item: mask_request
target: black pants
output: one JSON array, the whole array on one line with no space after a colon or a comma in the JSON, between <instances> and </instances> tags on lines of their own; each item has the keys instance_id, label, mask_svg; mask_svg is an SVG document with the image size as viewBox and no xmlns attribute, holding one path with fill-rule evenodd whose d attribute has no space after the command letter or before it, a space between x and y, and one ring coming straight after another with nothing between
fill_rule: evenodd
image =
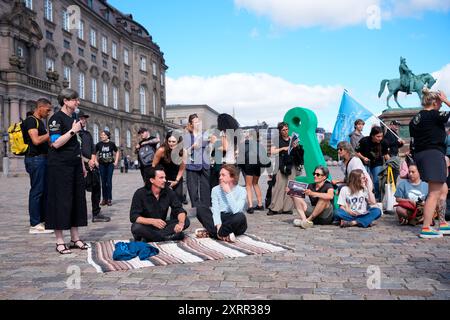
<instances>
[{"instance_id":1,"label":"black pants","mask_svg":"<svg viewBox=\"0 0 450 320\"><path fill-rule=\"evenodd\" d=\"M183 194L183 179L182 177L178 183L177 183L173 189L173 190L177 196L180 202L182 203L184 199Z\"/></svg>"},{"instance_id":2,"label":"black pants","mask_svg":"<svg viewBox=\"0 0 450 320\"><path fill-rule=\"evenodd\" d=\"M192 208L202 206L209 207L211 204L210 174L210 170L202 168L200 171L196 171L186 170L187 182L187 186Z\"/></svg>"},{"instance_id":3,"label":"black pants","mask_svg":"<svg viewBox=\"0 0 450 320\"><path fill-rule=\"evenodd\" d=\"M91 192L92 214L93 216L97 216L100 212L101 208L100 209L101 187L99 169L95 168L91 171L88 164L86 163L85 162L85 167L87 171L87 175L85 179L86 191Z\"/></svg>"},{"instance_id":4,"label":"black pants","mask_svg":"<svg viewBox=\"0 0 450 320\"><path fill-rule=\"evenodd\" d=\"M151 168L152 168L151 164L150 166L143 167L141 164L140 169L142 178L145 184L149 183L149 173Z\"/></svg>"},{"instance_id":5,"label":"black pants","mask_svg":"<svg viewBox=\"0 0 450 320\"><path fill-rule=\"evenodd\" d=\"M222 224L218 235L217 233L217 229L214 224L213 217L211 210L207 207L197 207L197 217L199 221L203 226L207 230L211 237L215 238L228 236L230 233L234 233L236 236L244 234L247 229L247 223L246 216L241 212L234 214L222 212L221 214Z\"/></svg>"},{"instance_id":6,"label":"black pants","mask_svg":"<svg viewBox=\"0 0 450 320\"><path fill-rule=\"evenodd\" d=\"M135 239L142 239L147 242L154 242L165 241L165 237L174 234L174 228L177 223L178 225L178 220L174 219L175 220L166 221L166 227L162 229L158 229L157 227L149 225L145 225L137 223L133 223L131 227L131 231ZM189 219L186 216L185 222L185 226L184 224L183 231L189 227L190 223Z\"/></svg>"}]
</instances>

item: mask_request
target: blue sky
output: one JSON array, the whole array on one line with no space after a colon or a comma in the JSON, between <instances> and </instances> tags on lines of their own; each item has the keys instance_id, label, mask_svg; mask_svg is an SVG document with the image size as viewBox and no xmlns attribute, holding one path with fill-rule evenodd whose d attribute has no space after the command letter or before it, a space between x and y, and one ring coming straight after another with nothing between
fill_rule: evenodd
<instances>
[{"instance_id":1,"label":"blue sky","mask_svg":"<svg viewBox=\"0 0 450 320\"><path fill-rule=\"evenodd\" d=\"M234 106L239 122L246 125L265 120L272 124L282 119L286 111L295 106L308 107L317 113L319 125L331 131L334 125L343 89L348 89L351 95L375 114L380 114L385 108L385 95L380 99L376 96L382 79L399 78L398 69L400 56L406 57L409 68L416 74L428 72L440 77L435 87L450 92L450 0L350 0L332 1L318 0L314 2L301 0L169 0L162 1L109 0L110 4L125 13L131 13L134 19L146 27L163 52L168 66L167 77L167 103L205 103L221 112L231 112ZM398 100L406 106L419 106L417 96L405 98L402 94Z\"/></svg>"}]
</instances>

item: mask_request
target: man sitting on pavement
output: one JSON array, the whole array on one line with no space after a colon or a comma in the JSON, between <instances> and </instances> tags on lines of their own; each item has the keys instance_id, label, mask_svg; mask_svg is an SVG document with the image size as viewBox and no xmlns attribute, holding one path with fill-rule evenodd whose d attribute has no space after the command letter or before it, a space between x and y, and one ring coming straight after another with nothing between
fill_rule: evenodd
<instances>
[{"instance_id":1,"label":"man sitting on pavement","mask_svg":"<svg viewBox=\"0 0 450 320\"><path fill-rule=\"evenodd\" d=\"M166 176L162 166L158 165L149 170L149 183L136 191L133 197L130 212L131 230L135 241L155 242L162 241L182 240L185 237L182 231L188 228L190 224L186 211L182 207L182 205L174 191L166 186ZM166 222L169 206L171 209L170 220Z\"/></svg>"},{"instance_id":2,"label":"man sitting on pavement","mask_svg":"<svg viewBox=\"0 0 450 320\"><path fill-rule=\"evenodd\" d=\"M333 220L333 205L332 201L334 197L334 189L331 183L327 179L330 171L326 167L319 165L314 169L314 183L308 185L308 189L304 193L308 196L312 205L308 205L303 198L293 197L294 205L300 216L300 219L294 219L294 225L305 229L311 227L315 224L331 224Z\"/></svg>"}]
</instances>

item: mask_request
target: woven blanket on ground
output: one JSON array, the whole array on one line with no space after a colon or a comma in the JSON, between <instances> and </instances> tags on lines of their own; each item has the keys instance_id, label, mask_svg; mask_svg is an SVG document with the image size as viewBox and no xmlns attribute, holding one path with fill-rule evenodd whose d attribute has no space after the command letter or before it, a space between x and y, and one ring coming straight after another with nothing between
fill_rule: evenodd
<instances>
[{"instance_id":1,"label":"woven blanket on ground","mask_svg":"<svg viewBox=\"0 0 450 320\"><path fill-rule=\"evenodd\" d=\"M98 272L123 271L154 266L162 266L171 264L200 262L208 260L215 260L244 257L250 255L263 254L284 251L293 249L289 247L264 240L252 235L245 234L237 237L235 243L230 243L207 238L198 239L193 235L187 235L184 240L180 241L160 242L151 242L149 244L159 249L159 254L151 257L147 260L142 261L137 257L127 261L113 261L114 246L119 241L129 242L125 240L114 240L97 242L91 243L91 248L88 249L88 261Z\"/></svg>"}]
</instances>

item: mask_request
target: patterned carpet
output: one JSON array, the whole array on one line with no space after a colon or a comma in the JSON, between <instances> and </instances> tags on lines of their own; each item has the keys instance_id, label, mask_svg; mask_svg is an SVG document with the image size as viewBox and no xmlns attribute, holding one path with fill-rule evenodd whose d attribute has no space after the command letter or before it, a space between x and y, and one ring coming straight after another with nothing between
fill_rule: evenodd
<instances>
[{"instance_id":1,"label":"patterned carpet","mask_svg":"<svg viewBox=\"0 0 450 320\"><path fill-rule=\"evenodd\" d=\"M198 239L191 234L181 241L175 241L155 243L151 242L149 244L159 249L159 254L151 257L147 260L142 261L137 257L127 261L114 261L112 257L116 243L121 242L130 242L127 240L114 240L97 242L91 243L91 247L88 251L88 261L98 272L123 271L140 268L182 263L194 263L209 260L217 260L231 258L238 258L253 255L272 253L288 250L293 250L292 248L272 242L266 241L255 236L246 234L237 237L235 243L229 243L208 238Z\"/></svg>"}]
</instances>

